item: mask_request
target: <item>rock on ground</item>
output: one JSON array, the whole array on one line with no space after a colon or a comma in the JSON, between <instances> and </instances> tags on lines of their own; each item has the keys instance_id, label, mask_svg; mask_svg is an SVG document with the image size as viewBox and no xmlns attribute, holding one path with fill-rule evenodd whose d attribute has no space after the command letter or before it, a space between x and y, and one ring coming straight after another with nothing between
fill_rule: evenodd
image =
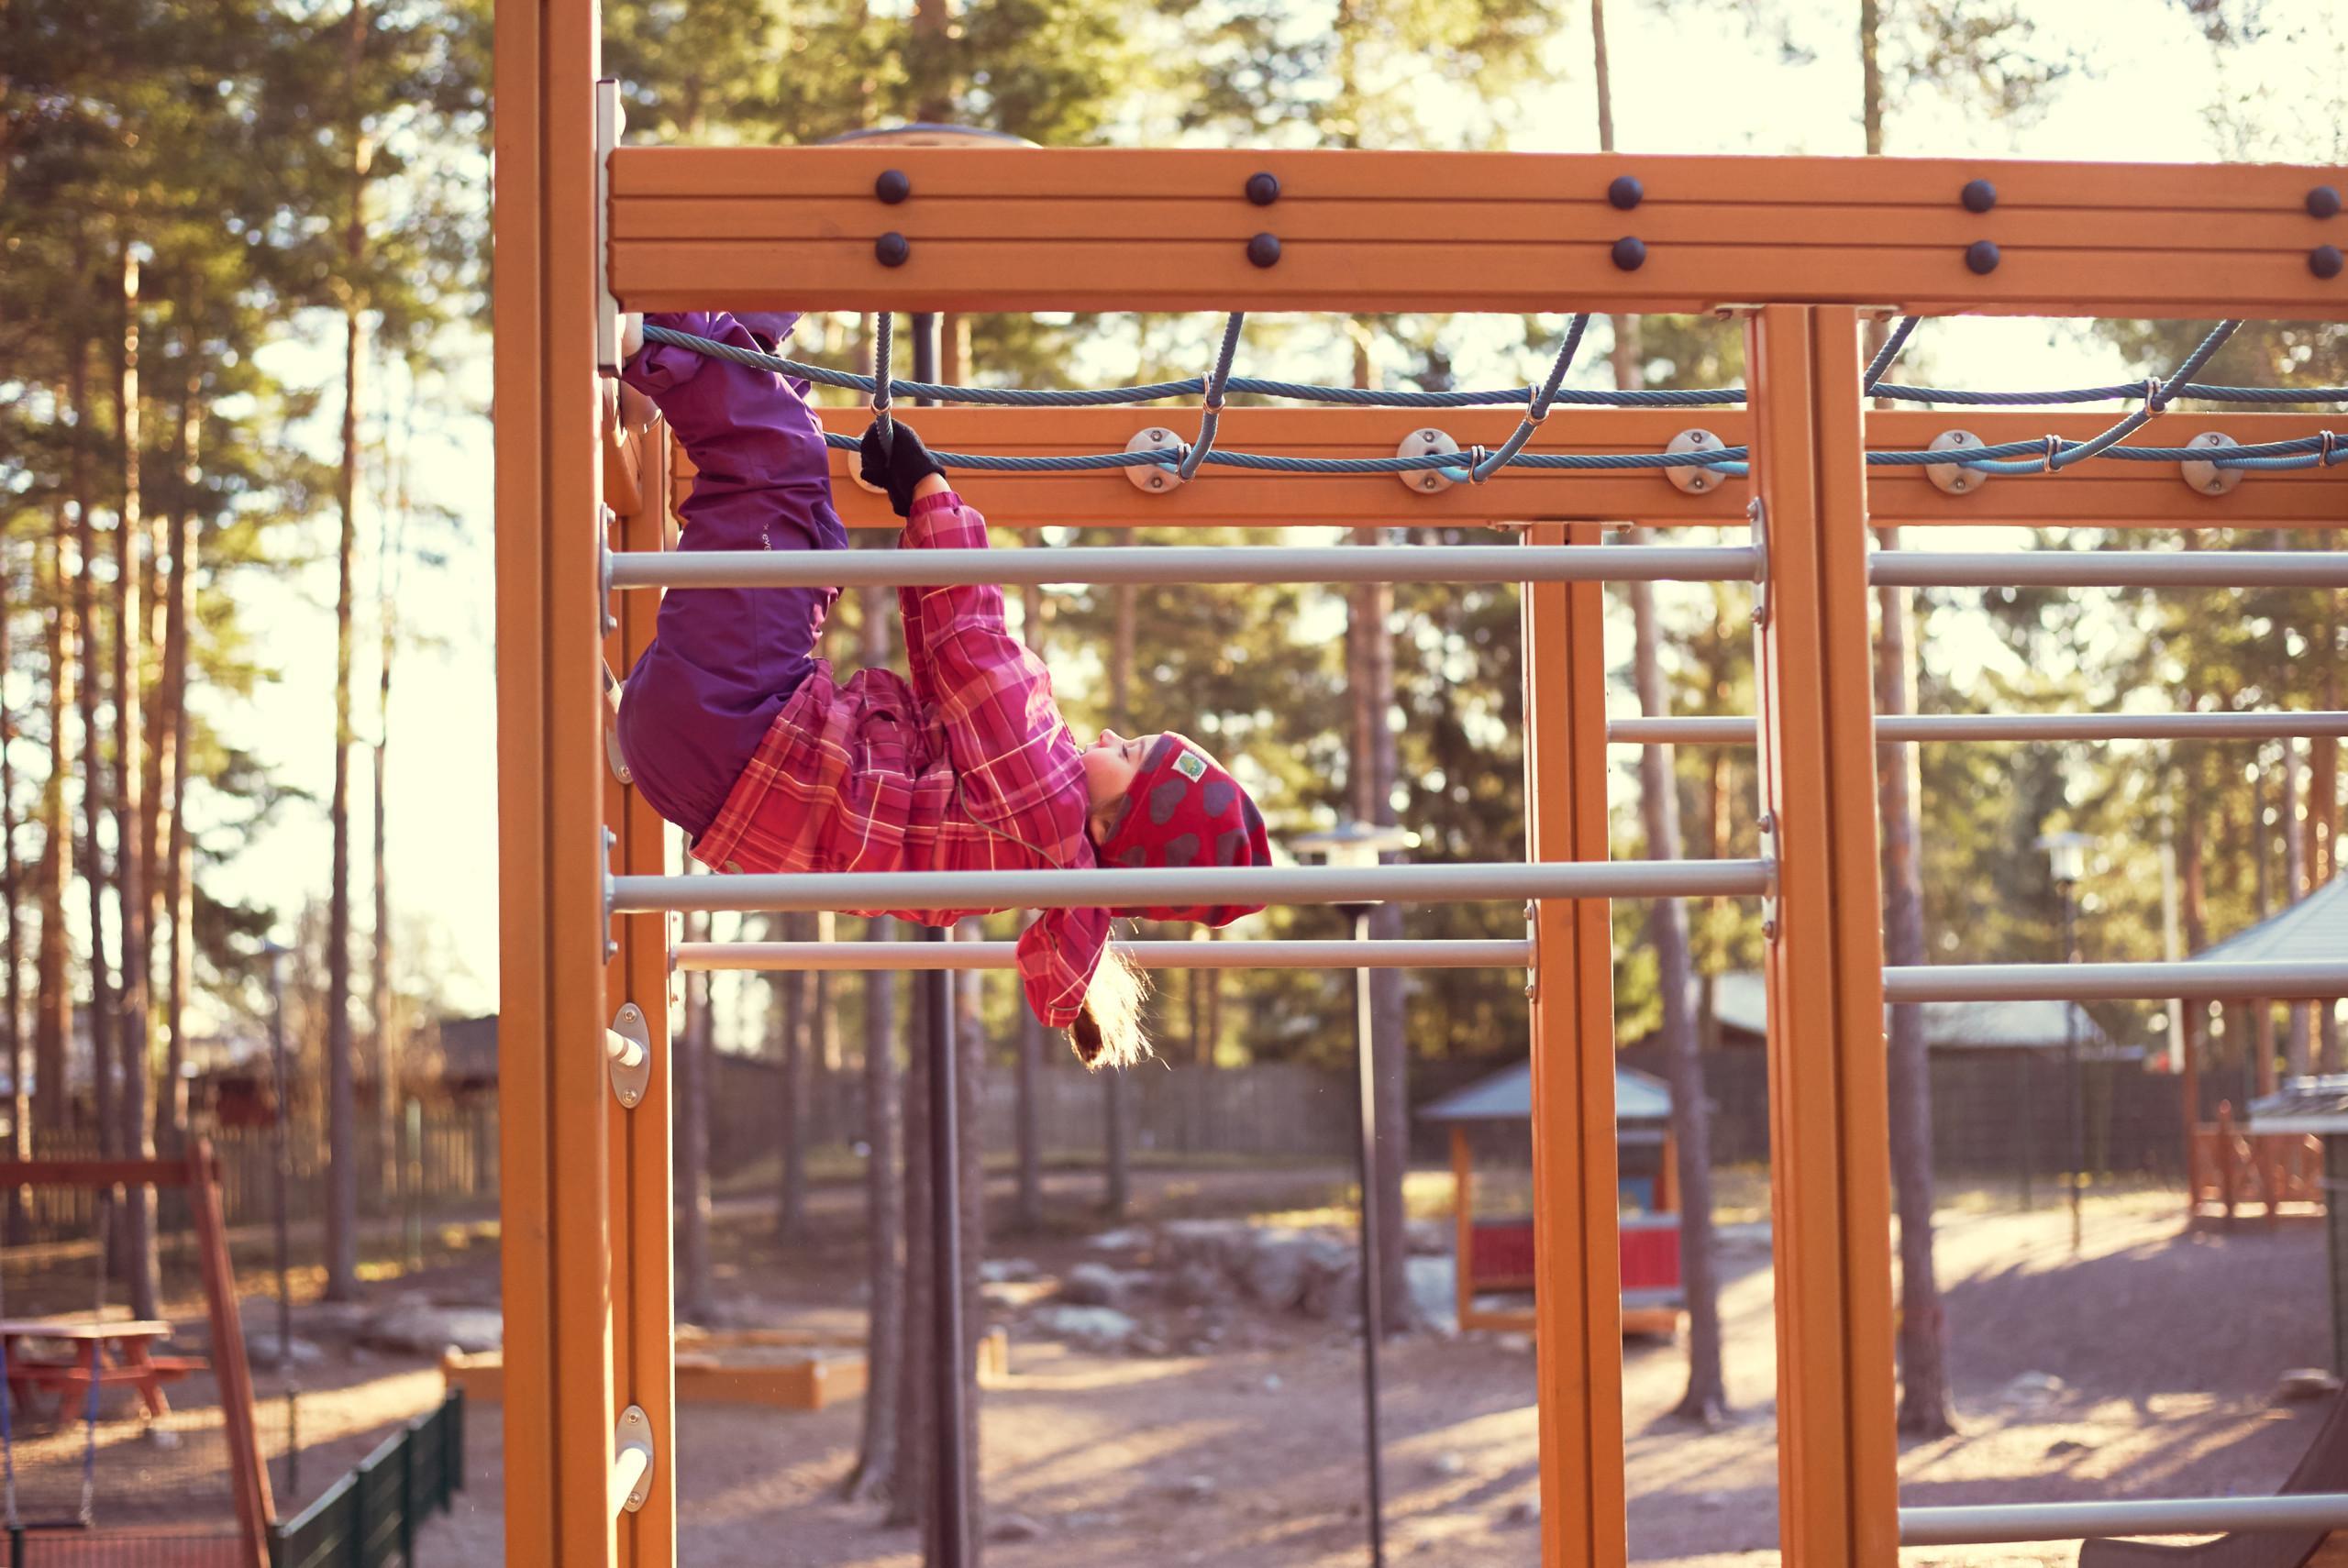
<instances>
[{"instance_id":1,"label":"rock on ground","mask_svg":"<svg viewBox=\"0 0 2348 1568\"><path fill-rule=\"evenodd\" d=\"M367 1320L357 1336L364 1342L389 1350L401 1350L435 1357L450 1347L471 1354L502 1349L503 1314L495 1308L448 1308L418 1302L394 1305Z\"/></svg>"},{"instance_id":2,"label":"rock on ground","mask_svg":"<svg viewBox=\"0 0 2348 1568\"><path fill-rule=\"evenodd\" d=\"M1093 1306L1058 1306L1039 1309L1032 1320L1040 1331L1092 1349L1115 1350L1125 1348L1135 1333L1138 1326L1133 1317L1111 1308Z\"/></svg>"},{"instance_id":3,"label":"rock on ground","mask_svg":"<svg viewBox=\"0 0 2348 1568\"><path fill-rule=\"evenodd\" d=\"M1057 1295L1061 1301L1076 1305L1124 1309L1129 1301L1133 1281L1129 1276L1107 1264L1083 1261L1071 1267L1060 1282Z\"/></svg>"}]
</instances>

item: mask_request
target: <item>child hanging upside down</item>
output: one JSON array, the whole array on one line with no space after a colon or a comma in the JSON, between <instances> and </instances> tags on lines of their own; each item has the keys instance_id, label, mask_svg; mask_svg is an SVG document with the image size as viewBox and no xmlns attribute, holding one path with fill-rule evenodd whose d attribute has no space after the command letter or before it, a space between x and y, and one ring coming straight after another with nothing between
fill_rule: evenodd
<instances>
[{"instance_id":1,"label":"child hanging upside down","mask_svg":"<svg viewBox=\"0 0 2348 1568\"><path fill-rule=\"evenodd\" d=\"M1268 865L1266 828L1255 802L1202 748L1173 732L1126 738L1108 730L1080 747L1058 712L1044 665L1008 634L999 587L901 588L898 598L912 679L868 668L839 683L814 650L837 588L670 589L661 603L657 635L625 682L618 736L635 783L656 811L688 833L694 858L726 874ZM825 442L799 382L670 345L643 347L633 319L624 380L656 403L698 469L679 547L686 551L845 549L847 538L832 502ZM1028 1004L1047 1025L1067 1030L1088 1066L1127 1066L1146 1055L1140 974L1109 946L1110 910L1047 910L1017 941L1018 966ZM885 442L877 421L862 440L860 472L906 520L900 548L985 547L985 520L959 498L914 432L900 421ZM769 353L792 331L796 314L683 313L647 318L677 330ZM1222 925L1261 906L1224 905L1113 911ZM896 911L902 918L945 925L970 911Z\"/></svg>"}]
</instances>

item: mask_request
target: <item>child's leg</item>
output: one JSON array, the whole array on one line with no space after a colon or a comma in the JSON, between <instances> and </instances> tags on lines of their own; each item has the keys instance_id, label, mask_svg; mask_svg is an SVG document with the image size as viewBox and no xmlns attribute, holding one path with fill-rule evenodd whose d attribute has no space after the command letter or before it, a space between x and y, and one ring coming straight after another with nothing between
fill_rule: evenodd
<instances>
[{"instance_id":1,"label":"child's leg","mask_svg":"<svg viewBox=\"0 0 2348 1568\"><path fill-rule=\"evenodd\" d=\"M628 678L621 715L621 740L639 786L660 813L696 835L706 829L777 712L809 672L823 622L837 589L670 589L663 599L656 639ZM627 381L651 397L698 469L684 512L681 550L755 551L845 548L846 533L832 504L826 448L801 388L777 375L655 343L639 353L624 372ZM659 325L743 346L769 349L787 333L793 317L693 313L648 318Z\"/></svg>"}]
</instances>

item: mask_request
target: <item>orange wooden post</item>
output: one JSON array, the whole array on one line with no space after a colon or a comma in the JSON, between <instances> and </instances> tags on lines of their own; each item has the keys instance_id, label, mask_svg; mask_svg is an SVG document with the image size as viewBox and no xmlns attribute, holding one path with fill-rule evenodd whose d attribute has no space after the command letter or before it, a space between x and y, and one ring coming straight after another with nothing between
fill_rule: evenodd
<instances>
[{"instance_id":1,"label":"orange wooden post","mask_svg":"<svg viewBox=\"0 0 2348 1568\"><path fill-rule=\"evenodd\" d=\"M216 1160L210 1140L197 1137L190 1144L183 1169L202 1280L214 1336L210 1360L224 1419L232 1496L238 1524L240 1556L247 1568L265 1568L270 1560L267 1526L275 1519L270 1476L259 1445L252 1383L222 1209ZM97 1346L93 1342L94 1372Z\"/></svg>"},{"instance_id":2,"label":"orange wooden post","mask_svg":"<svg viewBox=\"0 0 2348 1568\"><path fill-rule=\"evenodd\" d=\"M1545 900L1533 905L1532 1111L1543 1562L1550 1568L1611 1568L1627 1556L1610 906L1604 900ZM1601 861L1608 857L1602 607L1600 584L1530 584L1523 589L1527 858L1533 861ZM1527 530L1532 545L1597 544L1596 525L1547 525Z\"/></svg>"},{"instance_id":3,"label":"orange wooden post","mask_svg":"<svg viewBox=\"0 0 2348 1568\"><path fill-rule=\"evenodd\" d=\"M605 1003L598 532L600 414L594 338L596 300L594 83L600 61L595 0L507 0L495 11L495 350L501 953L501 1217L505 1357L506 1562L513 1568L602 1568L617 1550L608 1490L615 1420L612 1363Z\"/></svg>"},{"instance_id":4,"label":"orange wooden post","mask_svg":"<svg viewBox=\"0 0 2348 1568\"><path fill-rule=\"evenodd\" d=\"M675 1532L672 1196L669 916L642 913L615 921L618 949L606 967L606 1002L615 1011L632 1004L649 1045L649 1071L632 1107L608 1088L604 1099L611 1161L615 1404L645 1411L656 1449L643 1505L618 1517L622 1562L647 1568L673 1562ZM604 494L616 512L612 547L658 552L664 545L668 433L658 421L605 451ZM664 869L668 826L636 789L620 783L599 756L598 771L604 778L605 825L614 835L614 869L630 874L660 874ZM615 671L626 672L655 635L659 593L613 595L618 625L605 637L604 653Z\"/></svg>"},{"instance_id":5,"label":"orange wooden post","mask_svg":"<svg viewBox=\"0 0 2348 1568\"><path fill-rule=\"evenodd\" d=\"M1861 338L1857 313L1849 307L1766 306L1748 322L1747 348L1756 426L1753 472L1767 558L1756 656L1762 794L1779 870L1766 962L1778 1359L1781 1543L1788 1568L1836 1568L1896 1560L1898 1533L1887 1084L1866 560L1867 514L1860 406Z\"/></svg>"}]
</instances>

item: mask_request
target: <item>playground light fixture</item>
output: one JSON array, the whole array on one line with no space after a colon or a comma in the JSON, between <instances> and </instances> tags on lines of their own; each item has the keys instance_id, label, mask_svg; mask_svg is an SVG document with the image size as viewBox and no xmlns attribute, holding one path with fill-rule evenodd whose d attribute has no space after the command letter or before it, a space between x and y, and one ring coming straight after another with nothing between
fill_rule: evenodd
<instances>
[{"instance_id":1,"label":"playground light fixture","mask_svg":"<svg viewBox=\"0 0 2348 1568\"><path fill-rule=\"evenodd\" d=\"M2033 845L2048 854L2054 881L2059 886L2074 886L2084 878L2086 853L2096 845L2097 841L2093 836L2074 832L2043 834Z\"/></svg>"}]
</instances>

